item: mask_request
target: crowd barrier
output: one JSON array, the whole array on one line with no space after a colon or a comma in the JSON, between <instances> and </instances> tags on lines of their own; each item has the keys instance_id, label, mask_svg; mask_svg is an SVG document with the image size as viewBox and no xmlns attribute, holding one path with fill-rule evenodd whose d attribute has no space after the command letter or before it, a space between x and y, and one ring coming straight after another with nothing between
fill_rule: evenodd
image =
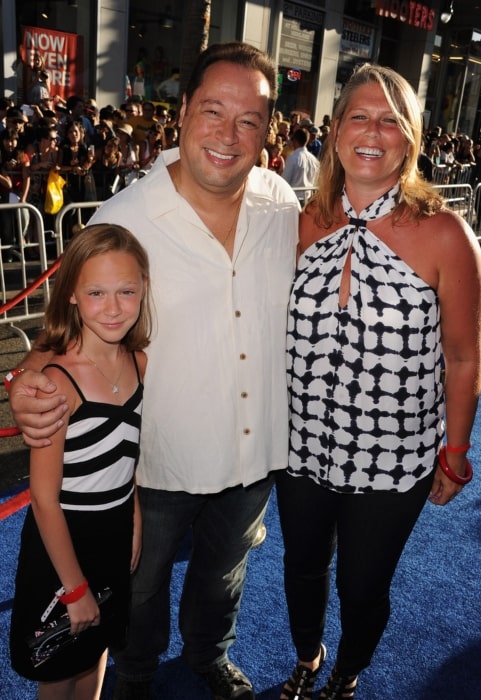
<instances>
[{"instance_id":1,"label":"crowd barrier","mask_svg":"<svg viewBox=\"0 0 481 700\"><path fill-rule=\"evenodd\" d=\"M81 227L84 223L103 202L99 201L75 202L64 206L55 217L53 230L45 230L41 212L31 204L15 203L0 204L0 222L3 214L9 214L13 219L15 231L14 242L4 242L0 227L0 279L1 291L0 324L8 324L16 334L20 336L28 350L30 346L27 335L17 324L30 319L41 318L50 295L49 284L52 271L49 275L47 248L51 252L50 259L52 261L61 255L74 227ZM468 184L448 184L434 185L443 195L448 206L462 216L474 229L478 239L481 243L481 227L479 222L481 211L481 183L477 184L474 189ZM297 195L312 193L312 188L295 188Z\"/></svg>"},{"instance_id":2,"label":"crowd barrier","mask_svg":"<svg viewBox=\"0 0 481 700\"><path fill-rule=\"evenodd\" d=\"M56 242L56 252L58 257L62 254L66 243L68 242L70 235L65 233L66 227L64 224L66 220L69 220L69 227L72 231L76 227L81 228L87 219L91 217L95 211L103 202L99 200L90 202L76 202L64 206L56 216L55 221L54 230L50 232L51 238Z\"/></svg>"},{"instance_id":3,"label":"crowd barrier","mask_svg":"<svg viewBox=\"0 0 481 700\"><path fill-rule=\"evenodd\" d=\"M0 229L0 280L1 290L0 325L8 324L29 349L30 345L27 335L17 324L28 319L41 318L49 298L49 284L48 277L43 277L48 265L44 226L42 215L33 205L24 203L0 203L0 222L9 221L9 229L14 224L14 240L4 241ZM31 292L41 287L41 296L31 297ZM28 219L28 231L24 226ZM25 293L28 288L30 293Z\"/></svg>"}]
</instances>

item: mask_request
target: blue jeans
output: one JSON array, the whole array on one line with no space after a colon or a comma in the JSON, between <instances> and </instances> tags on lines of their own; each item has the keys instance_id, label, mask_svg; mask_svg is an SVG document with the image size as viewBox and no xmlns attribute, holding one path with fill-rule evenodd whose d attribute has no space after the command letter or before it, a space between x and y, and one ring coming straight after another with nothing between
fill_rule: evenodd
<instances>
[{"instance_id":1,"label":"blue jeans","mask_svg":"<svg viewBox=\"0 0 481 700\"><path fill-rule=\"evenodd\" d=\"M222 663L235 639L236 620L245 580L247 560L256 532L262 521L274 480L273 475L246 488L240 486L228 489L217 494L194 495L183 492L171 492L138 487L143 523L143 545L141 561L132 581L132 604L127 647L118 653L112 650L119 676L132 680L149 680L158 668L158 656L167 649L169 641L170 603L169 591L172 569L179 546L188 530L192 529L192 547L180 602L179 625L183 640L183 657L193 670L202 671L213 665Z\"/></svg>"}]
</instances>

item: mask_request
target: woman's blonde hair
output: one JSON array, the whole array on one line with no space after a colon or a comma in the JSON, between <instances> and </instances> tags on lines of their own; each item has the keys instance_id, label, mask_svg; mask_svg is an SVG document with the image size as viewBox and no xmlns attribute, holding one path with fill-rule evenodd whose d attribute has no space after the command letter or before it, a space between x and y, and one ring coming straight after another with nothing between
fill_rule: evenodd
<instances>
[{"instance_id":1,"label":"woman's blonde hair","mask_svg":"<svg viewBox=\"0 0 481 700\"><path fill-rule=\"evenodd\" d=\"M86 261L94 257L111 252L120 252L132 255L137 262L143 281L147 284L141 302L138 320L121 341L128 352L144 349L148 344L152 327L152 316L149 284L149 266L147 254L134 235L122 226L111 224L94 224L81 229L69 243L62 257L60 267L56 275L53 292L45 314L45 336L39 346L39 350L52 350L57 354L64 354L72 342L81 340L82 323L77 305L70 302L82 268Z\"/></svg>"},{"instance_id":2,"label":"woman's blonde hair","mask_svg":"<svg viewBox=\"0 0 481 700\"><path fill-rule=\"evenodd\" d=\"M313 200L317 204L316 220L326 226L331 226L335 219L336 205L343 190L345 178L344 170L336 151L336 137L339 125L358 87L374 82L380 86L393 113L400 129L408 144L408 150L399 175L400 189L399 204L393 216L398 219L402 211L408 210L413 218L433 215L443 207L443 199L421 175L418 169L418 160L423 132L423 125L420 107L414 90L404 78L392 69L382 66L365 63L357 68L342 91L334 109L331 132L323 144L318 184L318 191Z\"/></svg>"}]
</instances>

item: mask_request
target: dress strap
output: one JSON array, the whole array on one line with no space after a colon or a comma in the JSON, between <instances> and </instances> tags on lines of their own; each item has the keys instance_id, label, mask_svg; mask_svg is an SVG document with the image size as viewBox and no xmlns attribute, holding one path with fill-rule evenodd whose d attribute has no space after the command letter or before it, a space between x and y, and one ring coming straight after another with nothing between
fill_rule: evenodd
<instances>
[{"instance_id":1,"label":"dress strap","mask_svg":"<svg viewBox=\"0 0 481 700\"><path fill-rule=\"evenodd\" d=\"M85 396L84 396L77 383L69 372L62 366L55 363L51 363L46 365L43 369L50 367L56 368L63 372L68 378L72 384L79 395L83 402L86 402Z\"/></svg>"}]
</instances>

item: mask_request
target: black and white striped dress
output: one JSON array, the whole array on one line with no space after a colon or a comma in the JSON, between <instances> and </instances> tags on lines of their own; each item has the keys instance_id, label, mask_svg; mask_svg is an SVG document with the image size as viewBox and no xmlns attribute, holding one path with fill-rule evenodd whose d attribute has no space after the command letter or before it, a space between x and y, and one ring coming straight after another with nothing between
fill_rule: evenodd
<instances>
[{"instance_id":1,"label":"black and white striped dress","mask_svg":"<svg viewBox=\"0 0 481 700\"><path fill-rule=\"evenodd\" d=\"M433 469L444 428L444 399L441 374L440 311L436 292L368 228L369 221L389 213L396 204L398 192L398 185L357 215L343 193L344 210L351 222L310 246L301 257L291 293L288 327L287 356L291 422L289 468L291 474L308 476L321 485L342 493L363 493L375 490L406 491ZM350 295L345 307L338 306L341 276L349 253L351 257Z\"/></svg>"},{"instance_id":2,"label":"black and white striped dress","mask_svg":"<svg viewBox=\"0 0 481 700\"><path fill-rule=\"evenodd\" d=\"M65 444L64 473L60 499L79 563L94 593L110 586L113 595L101 608L101 625L83 632L75 642L37 668L33 668L25 638L38 626L41 615L61 584L44 547L31 508L27 512L22 534L10 635L12 667L21 675L33 680L52 681L71 677L92 667L107 647L118 647L124 644L130 593L130 566L133 524L133 480L139 445L143 387L140 381L133 395L121 406L87 400L76 383L64 368L54 364L68 375L83 402L70 418ZM54 618L66 610L59 602L50 616Z\"/></svg>"}]
</instances>

